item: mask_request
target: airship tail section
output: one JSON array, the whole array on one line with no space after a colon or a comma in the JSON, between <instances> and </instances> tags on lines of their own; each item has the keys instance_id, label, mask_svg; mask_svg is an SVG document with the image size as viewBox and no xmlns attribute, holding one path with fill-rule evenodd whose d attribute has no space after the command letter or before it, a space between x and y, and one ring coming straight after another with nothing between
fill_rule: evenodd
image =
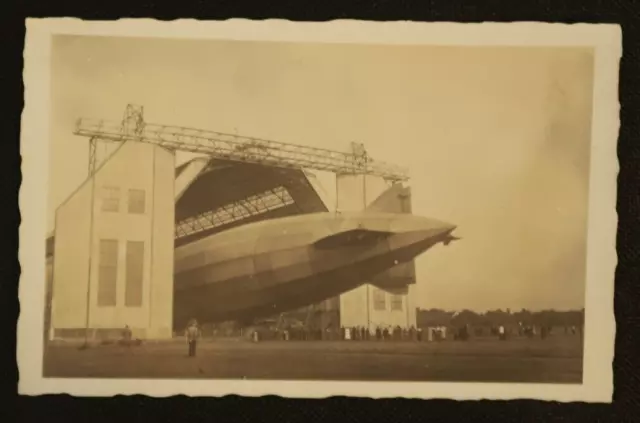
<instances>
[{"instance_id":1,"label":"airship tail section","mask_svg":"<svg viewBox=\"0 0 640 423\"><path fill-rule=\"evenodd\" d=\"M397 183L392 185L375 199L365 210L367 212L403 213L410 214L412 213L411 200L411 191L410 187L406 187L399 183Z\"/></svg>"},{"instance_id":2,"label":"airship tail section","mask_svg":"<svg viewBox=\"0 0 640 423\"><path fill-rule=\"evenodd\" d=\"M393 290L404 290L408 289L408 285L416 284L415 265L413 260L403 263L399 263L393 267L375 276L370 282L373 285L390 292Z\"/></svg>"},{"instance_id":3,"label":"airship tail section","mask_svg":"<svg viewBox=\"0 0 640 423\"><path fill-rule=\"evenodd\" d=\"M375 199L366 209L365 212L378 212L408 214L412 214L411 199L411 188L398 183L392 185ZM370 283L380 288L388 291L394 289L408 289L408 285L416 284L415 265L413 259L411 261L397 264L393 267L375 277Z\"/></svg>"}]
</instances>

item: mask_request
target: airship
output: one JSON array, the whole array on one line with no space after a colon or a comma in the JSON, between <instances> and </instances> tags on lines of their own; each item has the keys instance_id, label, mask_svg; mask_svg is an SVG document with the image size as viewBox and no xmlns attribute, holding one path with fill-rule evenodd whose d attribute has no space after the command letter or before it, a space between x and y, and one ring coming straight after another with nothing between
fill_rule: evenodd
<instances>
[{"instance_id":1,"label":"airship","mask_svg":"<svg viewBox=\"0 0 640 423\"><path fill-rule=\"evenodd\" d=\"M242 321L267 317L313 304L348 291L377 278L394 267L408 262L437 244L447 245L458 238L452 235L455 225L437 220L408 214L363 211L359 212L321 212L255 222L217 233L176 249L174 267L174 323L180 326L193 317L203 322Z\"/></svg>"}]
</instances>

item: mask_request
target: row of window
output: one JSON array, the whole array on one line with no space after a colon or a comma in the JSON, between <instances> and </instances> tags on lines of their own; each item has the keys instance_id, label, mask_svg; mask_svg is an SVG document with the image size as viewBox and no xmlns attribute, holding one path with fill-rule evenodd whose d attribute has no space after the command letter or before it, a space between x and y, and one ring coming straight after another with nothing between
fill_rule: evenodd
<instances>
[{"instance_id":1,"label":"row of window","mask_svg":"<svg viewBox=\"0 0 640 423\"><path fill-rule=\"evenodd\" d=\"M113 187L107 186L102 188L102 193L101 197L102 203L101 211L112 212L120 212L120 205L121 189L118 187ZM146 206L146 194L145 190L139 189L129 189L127 201L128 209L128 213L135 214L144 214Z\"/></svg>"},{"instance_id":2,"label":"row of window","mask_svg":"<svg viewBox=\"0 0 640 423\"><path fill-rule=\"evenodd\" d=\"M375 287L373 295L374 310L382 311L387 309L386 305L386 301L387 293L383 290L376 288ZM403 300L402 295L392 294L390 302L392 312L393 311L403 311Z\"/></svg>"},{"instance_id":3,"label":"row of window","mask_svg":"<svg viewBox=\"0 0 640 423\"><path fill-rule=\"evenodd\" d=\"M117 283L119 248L120 244L118 240L108 239L100 240L99 251L99 267L97 301L98 306L103 307L112 307L117 305ZM126 249L125 260L125 307L142 307L143 299L144 257L144 241L128 241L123 245Z\"/></svg>"}]
</instances>

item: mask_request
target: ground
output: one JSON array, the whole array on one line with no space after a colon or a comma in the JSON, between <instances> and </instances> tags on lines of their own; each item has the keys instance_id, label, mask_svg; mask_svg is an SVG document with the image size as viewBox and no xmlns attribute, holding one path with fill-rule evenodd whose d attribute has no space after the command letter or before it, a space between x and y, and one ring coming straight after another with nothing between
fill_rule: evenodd
<instances>
[{"instance_id":1,"label":"ground","mask_svg":"<svg viewBox=\"0 0 640 423\"><path fill-rule=\"evenodd\" d=\"M45 377L152 378L298 379L335 380L381 380L483 382L582 383L582 342L579 336L557 336L545 339L516 339L501 341L494 339L476 339L465 342L456 341L426 342L288 341L276 341L253 343L243 339L231 340L203 340L198 344L197 358L187 358L187 344L183 341L155 342L129 348L117 345L102 345L80 350L77 344L48 344L43 365Z\"/></svg>"}]
</instances>

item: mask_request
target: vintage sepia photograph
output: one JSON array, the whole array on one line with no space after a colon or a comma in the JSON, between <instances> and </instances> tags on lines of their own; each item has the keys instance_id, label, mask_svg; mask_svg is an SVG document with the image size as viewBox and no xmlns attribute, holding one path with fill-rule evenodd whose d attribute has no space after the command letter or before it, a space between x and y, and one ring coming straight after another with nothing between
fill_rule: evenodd
<instances>
[{"instance_id":1,"label":"vintage sepia photograph","mask_svg":"<svg viewBox=\"0 0 640 423\"><path fill-rule=\"evenodd\" d=\"M216 380L247 384L265 382L360 382L362 396L370 385L430 383L429 396L444 396L468 384L490 391L490 386L553 387L586 399L587 366L601 367L609 379L613 347L613 271L615 267L615 196L619 35L615 27L577 26L574 43L547 41L569 27L540 24L539 41L501 43L491 42L416 41L363 41L366 34L384 35L374 24L360 32L362 40L295 36L261 37L278 23L236 22L236 32L206 36L205 28L178 36L179 24L139 21L88 24L78 20L51 20L45 45L25 56L25 98L40 132L36 141L42 165L34 167L23 147L25 177L41 172L40 240L21 240L21 250L41 243L28 253L44 272L26 280L26 255L21 255L21 337L42 347L21 350L21 374L27 361L35 363L42 383L147 381L145 386L167 384L178 394L182 382ZM493 28L494 39L510 39L508 24ZM289 34L305 34L306 23L288 25ZM45 81L28 84L28 64ZM590 354L587 341L606 352ZM604 42L607 53L583 36ZM453 25L460 40L466 25ZM603 270L590 279L600 260ZM41 35L47 20L38 23Z\"/></svg>"}]
</instances>

